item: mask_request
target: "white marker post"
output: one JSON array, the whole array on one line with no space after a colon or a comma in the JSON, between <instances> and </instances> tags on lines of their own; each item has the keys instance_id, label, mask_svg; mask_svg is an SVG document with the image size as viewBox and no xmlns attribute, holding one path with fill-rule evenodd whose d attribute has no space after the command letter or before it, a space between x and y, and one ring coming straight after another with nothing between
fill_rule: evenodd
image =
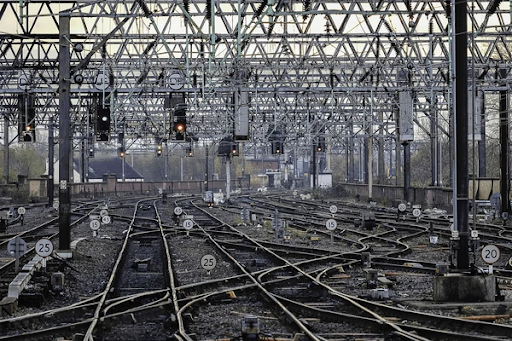
<instances>
[{"instance_id":1,"label":"white marker post","mask_svg":"<svg viewBox=\"0 0 512 341\"><path fill-rule=\"evenodd\" d=\"M194 224L192 220L190 219L185 219L183 222L183 227L187 232L187 238L189 235L189 230L191 230L192 229Z\"/></svg>"},{"instance_id":2,"label":"white marker post","mask_svg":"<svg viewBox=\"0 0 512 341\"><path fill-rule=\"evenodd\" d=\"M499 248L495 245L491 244L488 244L482 248L481 255L483 261L489 264L489 274L493 274L493 264L499 260L500 256L500 252Z\"/></svg>"},{"instance_id":3,"label":"white marker post","mask_svg":"<svg viewBox=\"0 0 512 341\"><path fill-rule=\"evenodd\" d=\"M333 232L337 227L337 223L335 219L328 219L326 222L326 227L330 232L331 230L331 246L333 243Z\"/></svg>"},{"instance_id":4,"label":"white marker post","mask_svg":"<svg viewBox=\"0 0 512 341\"><path fill-rule=\"evenodd\" d=\"M54 248L53 244L50 240L46 238L42 238L36 242L35 248L36 254L38 254L41 258L42 256L42 263L43 271L46 271L47 261L47 257L49 257L53 252Z\"/></svg>"},{"instance_id":5,"label":"white marker post","mask_svg":"<svg viewBox=\"0 0 512 341\"><path fill-rule=\"evenodd\" d=\"M97 232L99 229L101 225L100 221L95 219L90 221L90 227L93 231L93 237L97 237Z\"/></svg>"}]
</instances>

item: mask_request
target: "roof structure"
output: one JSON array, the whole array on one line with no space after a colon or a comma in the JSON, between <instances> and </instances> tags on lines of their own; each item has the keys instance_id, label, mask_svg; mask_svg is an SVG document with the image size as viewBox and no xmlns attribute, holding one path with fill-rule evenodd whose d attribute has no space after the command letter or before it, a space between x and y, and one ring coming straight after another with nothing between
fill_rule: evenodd
<instances>
[{"instance_id":1,"label":"roof structure","mask_svg":"<svg viewBox=\"0 0 512 341\"><path fill-rule=\"evenodd\" d=\"M114 157L110 158L95 158L89 159L88 166L88 177L89 181L94 181L103 180L105 175L115 175L118 181L124 178L126 181L144 181L143 176L127 163L125 161L123 158ZM124 163L124 177L123 176L123 161Z\"/></svg>"},{"instance_id":2,"label":"roof structure","mask_svg":"<svg viewBox=\"0 0 512 341\"><path fill-rule=\"evenodd\" d=\"M187 131L196 138L214 142L232 134L240 107L236 98L248 98L250 133L244 147L248 151L262 149L276 133L297 153L309 153L318 139L327 138L332 145L332 153L349 154L373 137L381 150L399 150L401 142L422 139L439 146L439 139L449 140L453 126L453 21L452 0L376 0L242 0L234 1L200 0L166 1L146 0L124 1L117 0L41 1L0 0L0 115L11 125L22 124L24 104L35 106L35 124L45 127L51 119L58 125L59 45L63 17L70 20L70 33L62 36L70 46L71 117L70 130L75 144L90 137L100 107L110 109L112 117L111 134L121 134L133 151L141 142L168 139L171 143L172 94L184 93L186 102ZM475 0L468 4L468 53L470 61L471 88L494 93L507 87L512 58L510 2ZM384 151L377 156L384 161Z\"/></svg>"}]
</instances>

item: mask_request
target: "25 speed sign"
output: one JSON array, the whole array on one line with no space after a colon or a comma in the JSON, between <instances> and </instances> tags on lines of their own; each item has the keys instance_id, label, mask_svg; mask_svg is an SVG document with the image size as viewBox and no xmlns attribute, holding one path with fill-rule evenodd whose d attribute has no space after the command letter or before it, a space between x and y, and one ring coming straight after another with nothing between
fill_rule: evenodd
<instances>
[{"instance_id":1,"label":"25 speed sign","mask_svg":"<svg viewBox=\"0 0 512 341\"><path fill-rule=\"evenodd\" d=\"M53 252L53 246L52 242L49 239L43 238L36 242L35 249L36 253L41 257L46 257L50 256Z\"/></svg>"}]
</instances>

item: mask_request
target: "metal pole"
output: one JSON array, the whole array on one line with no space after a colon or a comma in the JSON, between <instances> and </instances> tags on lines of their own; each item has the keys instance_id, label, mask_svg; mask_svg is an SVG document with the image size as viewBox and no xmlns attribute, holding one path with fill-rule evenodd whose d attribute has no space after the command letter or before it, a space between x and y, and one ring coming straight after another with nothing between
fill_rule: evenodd
<instances>
[{"instance_id":1,"label":"metal pole","mask_svg":"<svg viewBox=\"0 0 512 341\"><path fill-rule=\"evenodd\" d=\"M231 157L229 154L226 158L226 200L229 201L230 197L230 192L231 174L230 170L231 162Z\"/></svg>"},{"instance_id":2,"label":"metal pole","mask_svg":"<svg viewBox=\"0 0 512 341\"><path fill-rule=\"evenodd\" d=\"M48 203L49 207L53 207L54 195L54 135L53 128L54 130L53 118L50 117L49 121L48 134L48 145L49 143L48 150L48 181L47 185Z\"/></svg>"},{"instance_id":3,"label":"metal pole","mask_svg":"<svg viewBox=\"0 0 512 341\"><path fill-rule=\"evenodd\" d=\"M205 191L208 191L209 189L209 151L208 145L206 145L205 152L206 163L205 168Z\"/></svg>"},{"instance_id":4,"label":"metal pole","mask_svg":"<svg viewBox=\"0 0 512 341\"><path fill-rule=\"evenodd\" d=\"M411 168L410 145L406 140L402 143L404 147L404 172L403 170L404 176L404 201L409 202L410 200L409 194L410 188L410 176Z\"/></svg>"},{"instance_id":5,"label":"metal pole","mask_svg":"<svg viewBox=\"0 0 512 341\"><path fill-rule=\"evenodd\" d=\"M59 112L59 248L61 251L66 250L70 250L70 192L69 188L70 172L70 155L71 151L70 144L70 79L70 17L61 14L59 17Z\"/></svg>"},{"instance_id":6,"label":"metal pole","mask_svg":"<svg viewBox=\"0 0 512 341\"><path fill-rule=\"evenodd\" d=\"M183 156L181 156L180 159L180 181L183 181L184 180L183 167Z\"/></svg>"},{"instance_id":7,"label":"metal pole","mask_svg":"<svg viewBox=\"0 0 512 341\"><path fill-rule=\"evenodd\" d=\"M459 232L460 242L459 248L457 251L457 269L469 269L469 227L468 223L469 203L469 185L468 158L468 74L467 47L468 43L467 34L467 0L455 1L454 15L455 21L455 64L455 106L456 110L455 115L456 171L457 201L457 228Z\"/></svg>"},{"instance_id":8,"label":"metal pole","mask_svg":"<svg viewBox=\"0 0 512 341\"><path fill-rule=\"evenodd\" d=\"M499 111L500 115L500 160L501 178L500 191L502 200L501 201L501 209L502 213L509 213L510 209L509 201L510 183L510 176L508 151L509 137L508 98L508 94L506 90L501 90L500 93ZM506 77L506 69L500 69L500 77L503 81Z\"/></svg>"},{"instance_id":9,"label":"metal pole","mask_svg":"<svg viewBox=\"0 0 512 341\"><path fill-rule=\"evenodd\" d=\"M9 179L9 119L7 113L5 113L4 116L4 183L8 185Z\"/></svg>"}]
</instances>

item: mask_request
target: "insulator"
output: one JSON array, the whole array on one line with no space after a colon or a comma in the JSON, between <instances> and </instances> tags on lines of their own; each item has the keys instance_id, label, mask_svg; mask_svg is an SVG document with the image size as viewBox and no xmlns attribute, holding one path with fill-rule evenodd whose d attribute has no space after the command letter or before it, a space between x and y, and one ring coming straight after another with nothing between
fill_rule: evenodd
<instances>
[{"instance_id":1,"label":"insulator","mask_svg":"<svg viewBox=\"0 0 512 341\"><path fill-rule=\"evenodd\" d=\"M270 37L273 31L275 25L275 21L274 21L270 24L269 25L267 35L268 39Z\"/></svg>"},{"instance_id":2,"label":"insulator","mask_svg":"<svg viewBox=\"0 0 512 341\"><path fill-rule=\"evenodd\" d=\"M262 0L262 1L257 9L254 14L254 17L259 17L263 12L263 11L267 5L267 1L266 0Z\"/></svg>"},{"instance_id":3,"label":"insulator","mask_svg":"<svg viewBox=\"0 0 512 341\"><path fill-rule=\"evenodd\" d=\"M491 15L495 13L501 3L502 0L493 0L495 1L491 2L489 7L488 14Z\"/></svg>"},{"instance_id":4,"label":"insulator","mask_svg":"<svg viewBox=\"0 0 512 341\"><path fill-rule=\"evenodd\" d=\"M303 0L303 10L304 12L308 12L311 11L311 1L309 0ZM307 14L303 14L303 20L305 20L309 17L308 16Z\"/></svg>"},{"instance_id":5,"label":"insulator","mask_svg":"<svg viewBox=\"0 0 512 341\"><path fill-rule=\"evenodd\" d=\"M183 0L183 6L186 12L189 13L190 13L190 1L188 0Z\"/></svg>"},{"instance_id":6,"label":"insulator","mask_svg":"<svg viewBox=\"0 0 512 341\"><path fill-rule=\"evenodd\" d=\"M211 20L212 12L211 0L206 0L206 18L209 22Z\"/></svg>"},{"instance_id":7,"label":"insulator","mask_svg":"<svg viewBox=\"0 0 512 341\"><path fill-rule=\"evenodd\" d=\"M394 31L390 23L386 20L384 20L384 24L390 33L394 32Z\"/></svg>"},{"instance_id":8,"label":"insulator","mask_svg":"<svg viewBox=\"0 0 512 341\"><path fill-rule=\"evenodd\" d=\"M445 3L446 16L450 21L451 17L452 9L451 4L451 0L446 0Z\"/></svg>"},{"instance_id":9,"label":"insulator","mask_svg":"<svg viewBox=\"0 0 512 341\"><path fill-rule=\"evenodd\" d=\"M429 34L433 34L433 28L434 30L433 22L431 19L429 22Z\"/></svg>"},{"instance_id":10,"label":"insulator","mask_svg":"<svg viewBox=\"0 0 512 341\"><path fill-rule=\"evenodd\" d=\"M197 74L193 74L192 77L193 86L196 87L197 87Z\"/></svg>"},{"instance_id":11,"label":"insulator","mask_svg":"<svg viewBox=\"0 0 512 341\"><path fill-rule=\"evenodd\" d=\"M411 13L412 11L412 6L410 0L404 0L404 2L406 6L408 12Z\"/></svg>"}]
</instances>

